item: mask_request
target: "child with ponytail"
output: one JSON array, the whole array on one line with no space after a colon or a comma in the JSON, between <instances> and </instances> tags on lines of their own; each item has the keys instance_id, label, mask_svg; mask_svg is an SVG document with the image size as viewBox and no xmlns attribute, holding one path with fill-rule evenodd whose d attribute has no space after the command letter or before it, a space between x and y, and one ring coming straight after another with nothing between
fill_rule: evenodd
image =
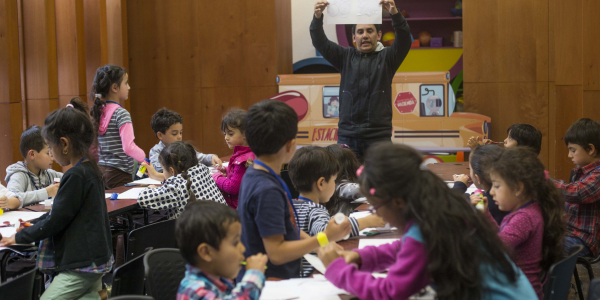
<instances>
[{"instance_id":1,"label":"child with ponytail","mask_svg":"<svg viewBox=\"0 0 600 300\"><path fill-rule=\"evenodd\" d=\"M401 239L391 244L367 247L356 251L339 251L333 243L319 250L319 256L327 268L324 276L337 287L344 289L361 299L407 299L429 285L434 286L438 299L534 299L536 295L524 274L517 268L504 251L505 247L484 215L476 212L463 196L450 190L446 183L426 168L423 164L422 155L412 148L400 144L380 143L367 150L364 168L359 169L359 182L373 212L404 232ZM389 269L386 278L374 278L371 272Z\"/></svg>"},{"instance_id":2,"label":"child with ponytail","mask_svg":"<svg viewBox=\"0 0 600 300\"><path fill-rule=\"evenodd\" d=\"M561 193L548 178L548 174L536 153L525 147L517 147L504 150L497 160L484 167L489 174L492 184L490 192L501 211L509 212L498 228L498 236L512 251L512 256L516 265L524 272L537 294L539 299L543 299L543 283L541 279L551 265L559 261L563 256L563 238L565 231L565 222L563 218L564 202Z\"/></svg>"},{"instance_id":3,"label":"child with ponytail","mask_svg":"<svg viewBox=\"0 0 600 300\"><path fill-rule=\"evenodd\" d=\"M226 202L211 176L210 171L205 165L199 164L195 149L189 143L178 141L170 144L163 149L160 154L159 159L166 180L164 185L158 188L151 186L140 193L138 198L138 202L141 207L145 208L167 210L169 219L175 219L180 216L188 202L196 201L196 199L203 199L212 200L226 205Z\"/></svg>"},{"instance_id":4,"label":"child with ponytail","mask_svg":"<svg viewBox=\"0 0 600 300\"><path fill-rule=\"evenodd\" d=\"M144 162L146 156L143 150L134 143L135 138L130 113L119 104L128 98L129 89L128 76L124 68L113 65L105 65L97 70L92 86L90 97L94 103L91 109L91 114L98 137L98 163L102 171L106 190L121 186L131 181L134 171L134 159L140 163Z\"/></svg>"}]
</instances>

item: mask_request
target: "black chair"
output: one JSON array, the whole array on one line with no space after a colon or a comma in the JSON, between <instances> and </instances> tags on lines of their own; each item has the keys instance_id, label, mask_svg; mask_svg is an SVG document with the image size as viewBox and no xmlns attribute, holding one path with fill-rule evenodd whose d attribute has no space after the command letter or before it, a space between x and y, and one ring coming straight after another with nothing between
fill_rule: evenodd
<instances>
[{"instance_id":1,"label":"black chair","mask_svg":"<svg viewBox=\"0 0 600 300\"><path fill-rule=\"evenodd\" d=\"M563 300L567 299L570 291L571 283L571 279L577 258L577 255L582 251L583 247L581 244L570 248L567 257L560 261L554 264L549 268L547 281L544 287L544 300ZM575 280L578 280L577 275Z\"/></svg>"},{"instance_id":2,"label":"black chair","mask_svg":"<svg viewBox=\"0 0 600 300\"><path fill-rule=\"evenodd\" d=\"M587 299L590 300L600 300L600 279L593 279L592 281L591 279L589 290Z\"/></svg>"},{"instance_id":3,"label":"black chair","mask_svg":"<svg viewBox=\"0 0 600 300\"><path fill-rule=\"evenodd\" d=\"M149 250L163 248L177 248L177 245L174 233L176 219L154 223L134 230L129 233L127 241L127 254L124 261L128 261L143 254Z\"/></svg>"},{"instance_id":4,"label":"black chair","mask_svg":"<svg viewBox=\"0 0 600 300\"><path fill-rule=\"evenodd\" d=\"M111 297L108 299L115 300L154 300L154 298L149 296L135 295L123 295L125 296Z\"/></svg>"},{"instance_id":5,"label":"black chair","mask_svg":"<svg viewBox=\"0 0 600 300\"><path fill-rule=\"evenodd\" d=\"M34 286L35 278L38 270L39 269L35 268L7 282L0 285L0 300L34 300Z\"/></svg>"},{"instance_id":6,"label":"black chair","mask_svg":"<svg viewBox=\"0 0 600 300\"><path fill-rule=\"evenodd\" d=\"M111 296L128 295L144 295L144 256L140 255L124 264L114 270L113 277Z\"/></svg>"},{"instance_id":7,"label":"black chair","mask_svg":"<svg viewBox=\"0 0 600 300\"><path fill-rule=\"evenodd\" d=\"M153 297L157 300L172 300L176 299L176 295L181 281L184 277L185 273L185 262L178 249L156 249L148 252L144 257L144 264L146 280L146 287L149 295Z\"/></svg>"}]
</instances>

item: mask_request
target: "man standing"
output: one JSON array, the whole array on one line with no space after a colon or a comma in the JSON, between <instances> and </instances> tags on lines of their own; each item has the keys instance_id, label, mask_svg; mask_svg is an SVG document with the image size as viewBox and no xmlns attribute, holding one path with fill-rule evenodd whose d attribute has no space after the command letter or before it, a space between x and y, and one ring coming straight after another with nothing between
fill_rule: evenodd
<instances>
[{"instance_id":1,"label":"man standing","mask_svg":"<svg viewBox=\"0 0 600 300\"><path fill-rule=\"evenodd\" d=\"M339 100L338 144L346 144L353 150L361 161L365 151L371 144L381 141L391 141L392 129L392 91L391 86L394 75L411 48L411 37L409 27L405 19L398 11L393 0L381 0L380 4L390 12L396 37L391 47L385 48L380 42L382 35L379 24L358 24L353 26L353 38L356 48L350 47L346 48L328 40L323 29L323 11L330 4L325 0L319 0L314 6L314 15L310 30L313 45L321 55L341 73Z\"/></svg>"}]
</instances>

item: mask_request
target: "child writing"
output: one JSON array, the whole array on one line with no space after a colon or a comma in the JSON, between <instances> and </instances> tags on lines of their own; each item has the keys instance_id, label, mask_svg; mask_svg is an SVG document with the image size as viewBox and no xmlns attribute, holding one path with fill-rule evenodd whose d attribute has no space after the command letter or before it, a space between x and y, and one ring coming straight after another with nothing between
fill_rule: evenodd
<instances>
[{"instance_id":1,"label":"child writing","mask_svg":"<svg viewBox=\"0 0 600 300\"><path fill-rule=\"evenodd\" d=\"M111 189L131 182L134 171L134 159L140 163L145 161L145 152L134 143L135 138L130 113L120 106L120 102L127 100L130 87L128 83L128 75L123 67L112 65L106 65L97 69L93 82L90 97L94 103L91 110L91 114L98 136L98 151L99 159L98 164L101 169L106 189Z\"/></svg>"},{"instance_id":2,"label":"child writing","mask_svg":"<svg viewBox=\"0 0 600 300\"><path fill-rule=\"evenodd\" d=\"M506 150L486 168L492 183L490 194L498 204L500 210L510 212L503 220L501 226L497 226L500 239L513 250L512 254L515 263L526 275L537 294L539 299L543 299L543 283L541 279L542 274L547 273L551 265L563 258L563 247L562 243L565 227L565 223L563 219L564 203L561 193L549 179L543 165L534 152L525 147L514 147ZM479 199L472 199L472 203Z\"/></svg>"},{"instance_id":3,"label":"child writing","mask_svg":"<svg viewBox=\"0 0 600 300\"><path fill-rule=\"evenodd\" d=\"M508 257L504 246L485 216L476 212L458 193L452 192L444 182L424 166L422 155L410 147L388 143L380 143L367 150L364 168L359 179L363 192L372 206L371 210L393 226L403 229L404 235L396 242L377 247L371 246L355 251L338 251L333 243L319 250L319 256L327 268L325 277L336 286L345 290L361 299L407 299L431 283L435 287L437 296L442 299L534 299L536 295L527 279ZM370 272L388 269L387 278L374 278Z\"/></svg>"},{"instance_id":4,"label":"child writing","mask_svg":"<svg viewBox=\"0 0 600 300\"><path fill-rule=\"evenodd\" d=\"M151 127L155 133L155 136L160 140L158 144L151 148L149 157L153 170L148 169L148 175L152 178L161 181L165 180L164 179L162 174L156 174L163 171L159 161L160 152L171 143L177 141L182 141L183 129L183 118L176 112L165 108L161 108L152 116L151 123ZM222 163L218 156L213 154L205 154L195 151L199 162L207 166L218 165Z\"/></svg>"},{"instance_id":5,"label":"child writing","mask_svg":"<svg viewBox=\"0 0 600 300\"><path fill-rule=\"evenodd\" d=\"M46 118L42 133L54 155L54 159L62 166L72 166L64 175L59 189L54 199L51 211L34 220L31 227L20 228L16 235L3 238L0 242L0 246L8 246L16 243L23 244L40 241L37 259L37 265L41 271L54 277L52 282L41 297L42 300L55 299L101 299L98 293L102 288L102 276L111 270L114 260L112 254L111 234L104 193L104 187L99 169L94 161L88 159L89 149L95 137L95 130L87 115L70 107L54 111Z\"/></svg>"},{"instance_id":6,"label":"child writing","mask_svg":"<svg viewBox=\"0 0 600 300\"><path fill-rule=\"evenodd\" d=\"M360 193L360 188L357 182L358 178L356 172L360 166L360 163L352 150L345 145L333 144L326 147L325 149L332 154L333 154L340 166L340 170L335 180L336 184L335 192L329 201L325 203L325 206L331 215L341 212L347 216L360 204L356 205L351 204L351 202L364 196Z\"/></svg>"},{"instance_id":7,"label":"child writing","mask_svg":"<svg viewBox=\"0 0 600 300\"><path fill-rule=\"evenodd\" d=\"M455 175L453 189L463 193L467 191L468 185L472 179L473 184L479 189L483 191L483 196L487 198L488 210L492 217L499 226L501 224L503 219L509 212L501 211L491 195L489 193L492 186L488 173L484 172L483 166L497 160L503 152L503 148L499 147L496 145L485 145L477 147L473 150L469 157L469 162L470 176L465 174L459 175ZM473 194L469 195L471 202L477 203L482 199L478 194Z\"/></svg>"},{"instance_id":8,"label":"child writing","mask_svg":"<svg viewBox=\"0 0 600 300\"><path fill-rule=\"evenodd\" d=\"M197 201L187 204L185 211L176 223L175 234L180 251L187 263L185 276L182 280L177 295L177 300L199 300L203 299L218 300L222 299L241 300L258 300L265 281L264 271L268 259L266 255L259 253L245 259L246 270L241 281L234 286L232 280L236 277L245 258L244 254L245 248L240 239L242 228L238 214L229 207L209 201Z\"/></svg>"},{"instance_id":9,"label":"child writing","mask_svg":"<svg viewBox=\"0 0 600 300\"><path fill-rule=\"evenodd\" d=\"M240 189L238 209L243 229L241 242L247 247L244 255L248 257L260 253L266 253L269 257L268 267L265 276L286 279L300 276L300 257L317 249L320 245L319 240L325 243L327 239L335 242L345 237L351 230L350 223L346 221L338 225L332 218L324 231L313 237L298 229L291 221L297 218L289 189L280 176L282 165L288 163L296 151L297 115L293 109L285 103L273 100L264 100L252 106L247 113L245 121L247 142L256 156L254 164L246 170ZM244 273L243 269L236 279L241 282Z\"/></svg>"},{"instance_id":10,"label":"child writing","mask_svg":"<svg viewBox=\"0 0 600 300\"><path fill-rule=\"evenodd\" d=\"M291 180L299 193L298 199L293 201L298 215L298 220L299 228L313 237L326 229L331 216L327 210L322 204L328 202L335 191L336 185L336 177L339 172L339 165L334 156L322 147L312 146L308 146L298 149L288 165ZM350 222L352 230L349 237L358 236L362 229L374 227L381 227L385 226L385 222L375 214L358 219L352 217L347 218ZM302 259L302 277L309 277L314 269L308 262Z\"/></svg>"},{"instance_id":11,"label":"child writing","mask_svg":"<svg viewBox=\"0 0 600 300\"><path fill-rule=\"evenodd\" d=\"M42 136L40 127L34 125L23 132L21 136L20 145L20 151L24 160L8 166L6 170L7 175L5 179L8 189L16 194L20 202L18 206L10 205L13 209L38 203L56 195L59 185L54 183L55 178L62 179L63 173L52 170L53 156L51 151Z\"/></svg>"},{"instance_id":12,"label":"child writing","mask_svg":"<svg viewBox=\"0 0 600 300\"><path fill-rule=\"evenodd\" d=\"M225 137L225 140L229 148L234 150L227 169L221 169L217 172L211 175L219 188L223 193L228 205L235 209L238 207L238 195L242 179L247 169L252 163L255 157L246 140L245 135L245 131L244 120L246 116L246 111L239 109L231 109L224 117L221 124L221 129Z\"/></svg>"},{"instance_id":13,"label":"child writing","mask_svg":"<svg viewBox=\"0 0 600 300\"><path fill-rule=\"evenodd\" d=\"M175 219L179 217L183 211L187 203L200 199L207 199L224 204L226 204L225 200L212 179L210 175L210 170L205 166L199 163L194 149L189 143L177 141L170 144L161 151L159 159L161 165L166 179L165 184L158 188L151 186L142 191L138 197L138 203L143 208L167 210L169 219Z\"/></svg>"},{"instance_id":14,"label":"child writing","mask_svg":"<svg viewBox=\"0 0 600 300\"><path fill-rule=\"evenodd\" d=\"M571 158L576 167L573 171L570 184L560 180L555 181L556 186L561 190L566 202L565 208L566 216L566 235L564 245L565 253L574 245L584 245L584 249L579 255L597 257L600 253L599 243L600 239L600 225L599 221L600 215L600 124L588 118L582 118L571 125L565 135L565 142L569 150L568 158Z\"/></svg>"},{"instance_id":15,"label":"child writing","mask_svg":"<svg viewBox=\"0 0 600 300\"><path fill-rule=\"evenodd\" d=\"M468 146L472 149L478 146L486 144L503 144L507 148L518 146L526 146L530 148L539 155L541 151L542 137L542 133L532 125L523 123L517 123L510 126L507 130L507 138L501 143L497 143L487 139L480 141L475 137L471 137L468 141Z\"/></svg>"}]
</instances>

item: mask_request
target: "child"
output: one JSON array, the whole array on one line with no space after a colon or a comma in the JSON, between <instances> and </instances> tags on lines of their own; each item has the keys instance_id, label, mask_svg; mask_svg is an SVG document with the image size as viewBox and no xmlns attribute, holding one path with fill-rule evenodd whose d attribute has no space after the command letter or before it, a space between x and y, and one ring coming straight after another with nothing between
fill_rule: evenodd
<instances>
[{"instance_id":1,"label":"child","mask_svg":"<svg viewBox=\"0 0 600 300\"><path fill-rule=\"evenodd\" d=\"M453 189L462 193L466 192L469 184L472 180L473 184L479 189L483 191L483 196L488 199L488 210L492 217L499 226L501 224L503 219L509 212L499 210L498 206L489 192L492 186L488 173L484 172L484 165L489 164L499 158L503 151L503 148L493 145L485 145L475 148L469 157L469 162L470 176L464 175L455 175L455 181L453 187ZM480 196L475 194L471 195L468 195L473 203L475 200L477 204L480 200Z\"/></svg>"},{"instance_id":2,"label":"child","mask_svg":"<svg viewBox=\"0 0 600 300\"><path fill-rule=\"evenodd\" d=\"M59 185L54 183L55 178L62 178L63 174L52 170L53 156L51 151L41 134L41 128L38 126L32 126L24 131L21 136L20 145L20 151L25 161L18 162L6 168L6 174L7 189L16 193L20 201L18 208L38 203L56 195Z\"/></svg>"},{"instance_id":3,"label":"child","mask_svg":"<svg viewBox=\"0 0 600 300\"><path fill-rule=\"evenodd\" d=\"M240 241L242 228L238 214L230 208L210 201L197 201L187 205L185 211L176 223L175 235L182 255L187 262L185 276L182 280L177 295L177 300L226 299L246 299L258 300L265 281L264 269L268 259L266 255L259 253L246 259L246 270L242 280L234 286L232 281L237 275L244 260L245 247Z\"/></svg>"},{"instance_id":4,"label":"child","mask_svg":"<svg viewBox=\"0 0 600 300\"><path fill-rule=\"evenodd\" d=\"M313 236L326 229L331 216L322 204L328 202L335 191L336 185L336 178L339 171L339 165L334 156L322 147L312 146L307 146L299 149L289 163L289 172L291 180L299 193L299 197L294 202L298 216L298 220L299 228L311 236ZM374 214L362 218L356 219L352 217L348 218L352 228L350 236L358 236L360 231L366 228L386 226L384 221ZM309 277L314 269L308 262L302 259L302 277Z\"/></svg>"},{"instance_id":5,"label":"child","mask_svg":"<svg viewBox=\"0 0 600 300\"><path fill-rule=\"evenodd\" d=\"M175 219L179 217L183 211L187 203L200 199L209 199L219 203L226 204L225 200L213 181L210 175L209 169L205 166L199 163L194 149L189 143L177 141L170 144L161 151L159 159L161 165L166 179L165 184L158 188L151 186L142 191L139 195L138 200L139 205L143 208L167 210L169 219Z\"/></svg>"},{"instance_id":6,"label":"child","mask_svg":"<svg viewBox=\"0 0 600 300\"><path fill-rule=\"evenodd\" d=\"M332 154L333 154L340 166L340 171L335 181L336 183L336 188L335 192L329 201L325 203L325 206L331 215L341 212L347 216L354 211L354 210L358 205L351 204L351 202L364 196L360 192L360 186L356 183L358 178L356 172L360 166L360 163L352 150L346 145L333 144L324 148Z\"/></svg>"},{"instance_id":7,"label":"child","mask_svg":"<svg viewBox=\"0 0 600 300\"><path fill-rule=\"evenodd\" d=\"M221 125L221 129L225 137L225 141L231 150L233 148L234 151L227 169L211 174L214 180L219 188L223 193L228 205L235 209L238 207L238 197L240 185L247 168L251 165L255 157L247 143L245 136L245 131L244 120L246 116L246 111L239 109L231 109L224 117Z\"/></svg>"},{"instance_id":8,"label":"child","mask_svg":"<svg viewBox=\"0 0 600 300\"><path fill-rule=\"evenodd\" d=\"M158 173L163 171L159 161L160 152L171 143L177 141L182 141L183 127L183 118L177 112L164 108L160 108L152 117L151 122L151 126L156 136L160 141L150 151L150 160L153 167ZM207 166L220 165L221 161L216 154L204 154L197 152L196 153L199 162ZM159 176L160 181L165 179ZM150 177L157 177L155 175ZM151 173L149 170L149 176Z\"/></svg>"},{"instance_id":9,"label":"child","mask_svg":"<svg viewBox=\"0 0 600 300\"><path fill-rule=\"evenodd\" d=\"M102 276L111 270L114 260L112 254L111 234L101 174L94 161L88 159L89 149L95 138L95 130L87 115L70 107L54 111L46 118L42 133L57 161L62 166L72 165L61 180L60 187L54 199L51 211L32 221L33 226L21 228L14 236L2 238L0 246L16 244L26 244L41 240L37 258L37 265L43 273L53 275L53 280L42 296L41 300L58 299L101 299L98 293L102 288Z\"/></svg>"},{"instance_id":10,"label":"child","mask_svg":"<svg viewBox=\"0 0 600 300\"><path fill-rule=\"evenodd\" d=\"M492 184L490 194L498 204L500 210L510 212L503 220L501 226L495 225L499 228L498 235L503 242L513 250L514 263L524 272L537 294L539 299L543 299L543 284L541 280L541 275L547 273L551 265L563 258L563 248L562 244L565 228L565 223L563 219L564 201L559 191L548 178L544 166L533 151L525 147L516 147L504 151L486 170L491 178ZM472 199L472 203L476 204L479 199Z\"/></svg>"},{"instance_id":11,"label":"child","mask_svg":"<svg viewBox=\"0 0 600 300\"><path fill-rule=\"evenodd\" d=\"M112 65L106 65L97 69L92 86L90 97L94 104L91 110L91 115L98 134L99 164L102 172L106 189L112 189L123 185L132 181L134 170L134 159L141 163L145 161L145 152L134 143L135 138L130 113L120 106L120 102L127 100L130 87L128 83L128 75L123 67Z\"/></svg>"},{"instance_id":12,"label":"child","mask_svg":"<svg viewBox=\"0 0 600 300\"><path fill-rule=\"evenodd\" d=\"M21 205L21 201L15 193L9 191L7 188L0 184L0 209L17 209Z\"/></svg>"},{"instance_id":13,"label":"child","mask_svg":"<svg viewBox=\"0 0 600 300\"><path fill-rule=\"evenodd\" d=\"M89 108L88 104L84 102L81 98L77 97L73 97L67 105L67 107L73 107L73 108L82 112L89 116ZM90 148L90 159L93 159L97 164L98 160L98 143L97 139L96 139Z\"/></svg>"},{"instance_id":14,"label":"child","mask_svg":"<svg viewBox=\"0 0 600 300\"><path fill-rule=\"evenodd\" d=\"M337 97L332 97L329 102L327 109L327 113L326 116L329 117L339 117L339 101Z\"/></svg>"},{"instance_id":15,"label":"child","mask_svg":"<svg viewBox=\"0 0 600 300\"><path fill-rule=\"evenodd\" d=\"M404 234L399 241L377 247L368 247L355 251L338 251L333 244L319 250L319 256L327 268L325 277L336 286L345 290L361 299L406 299L430 284L436 289L437 297L444 299L534 299L536 295L526 277L506 255L504 246L485 216L476 212L459 194L452 192L444 182L424 166L422 155L412 148L402 145L383 143L374 146L368 150L364 167L359 179L363 192L372 206L372 210L393 226L403 228ZM387 278L374 278L370 272L388 269Z\"/></svg>"},{"instance_id":16,"label":"child","mask_svg":"<svg viewBox=\"0 0 600 300\"><path fill-rule=\"evenodd\" d=\"M510 126L507 130L507 137L504 141L504 147L509 148L517 146L525 146L529 147L539 155L541 151L542 133L532 125L523 123L517 123ZM473 149L478 146L486 144L493 144L493 141L489 140L478 141L476 137L471 137L468 142L469 147Z\"/></svg>"},{"instance_id":17,"label":"child","mask_svg":"<svg viewBox=\"0 0 600 300\"><path fill-rule=\"evenodd\" d=\"M597 257L600 253L599 243L600 239L600 224L598 220L600 216L600 174L600 123L587 118L582 118L571 125L565 135L565 142L569 150L568 156L576 166L573 172L571 183L566 183L560 179L555 181L556 186L561 189L566 203L565 207L566 215L566 234L564 248L566 253L572 245L584 245L584 249L579 255Z\"/></svg>"},{"instance_id":18,"label":"child","mask_svg":"<svg viewBox=\"0 0 600 300\"><path fill-rule=\"evenodd\" d=\"M269 257L268 267L265 276L286 279L300 276L300 257L319 248L319 237L324 244L326 238L332 241L340 240L350 232L350 223L346 221L339 225L331 219L324 233L319 233L317 237L312 237L295 227L291 221L297 218L289 189L279 174L282 166L290 161L296 150L297 115L291 107L281 101L265 100L252 106L247 113L245 121L247 142L256 156L254 164L246 170L240 189L238 210L243 228L242 241L247 248L244 254L246 257L265 252ZM243 269L236 279L241 282L244 273Z\"/></svg>"}]
</instances>

